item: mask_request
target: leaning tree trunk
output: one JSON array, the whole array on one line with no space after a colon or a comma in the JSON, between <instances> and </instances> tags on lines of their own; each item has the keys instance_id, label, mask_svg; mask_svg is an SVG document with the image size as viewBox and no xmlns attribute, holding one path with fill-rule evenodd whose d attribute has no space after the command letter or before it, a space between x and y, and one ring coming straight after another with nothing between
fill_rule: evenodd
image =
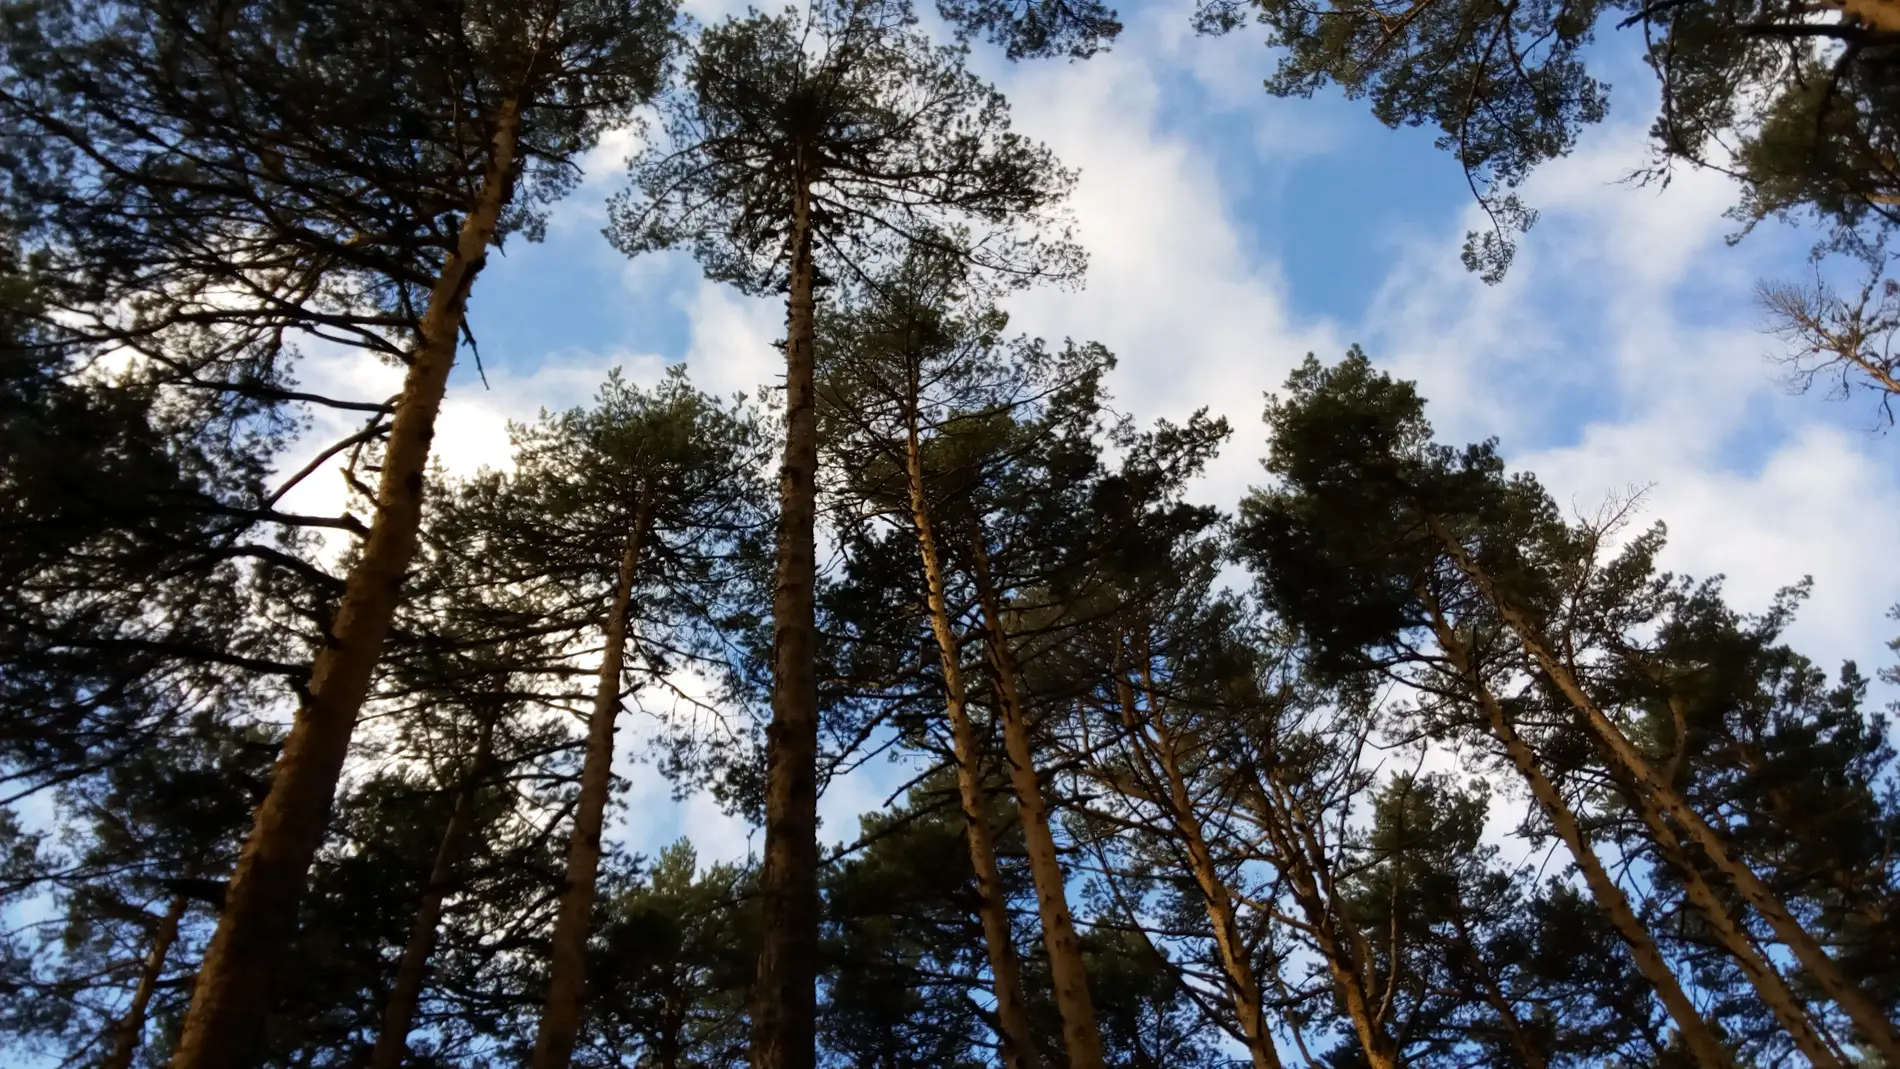
<instances>
[{"instance_id":1,"label":"leaning tree trunk","mask_svg":"<svg viewBox=\"0 0 1900 1069\"><path fill-rule=\"evenodd\" d=\"M296 919L308 869L324 837L333 796L357 718L397 607L401 583L415 551L431 437L464 320L470 287L483 265L515 178L520 120L519 100L504 100L493 120L492 142L480 187L434 285L388 435L376 505L362 553L350 570L341 603L313 665L308 685L233 874L216 931L203 958L171 1067L175 1069L246 1069L269 1008L270 983Z\"/></svg>"},{"instance_id":2,"label":"leaning tree trunk","mask_svg":"<svg viewBox=\"0 0 1900 1069\"><path fill-rule=\"evenodd\" d=\"M595 897L605 811L610 794L615 722L619 710L633 589L643 546L651 523L654 489L650 480L643 485L632 524L621 554L615 585L603 627L605 641L592 710L567 863L550 949L550 972L542 1014L530 1060L530 1069L565 1069L570 1063L582 1020L587 936Z\"/></svg>"},{"instance_id":3,"label":"leaning tree trunk","mask_svg":"<svg viewBox=\"0 0 1900 1069\"><path fill-rule=\"evenodd\" d=\"M1866 27L1890 38L1900 34L1900 3L1895 0L1822 0L1824 6L1833 7L1857 19Z\"/></svg>"},{"instance_id":4,"label":"leaning tree trunk","mask_svg":"<svg viewBox=\"0 0 1900 1069\"><path fill-rule=\"evenodd\" d=\"M1192 873L1201 892L1235 1012L1254 1069L1281 1069L1282 1065L1265 1015L1262 997L1248 949L1240 933L1233 896L1218 871L1188 790L1173 732L1159 707L1150 669L1144 665L1142 673L1149 714L1145 725L1140 718L1133 689L1118 665L1117 685L1125 729L1129 732L1137 758L1151 781L1160 781L1166 789L1166 808L1186 851ZM1155 731L1151 740L1146 729L1151 725Z\"/></svg>"},{"instance_id":5,"label":"leaning tree trunk","mask_svg":"<svg viewBox=\"0 0 1900 1069\"><path fill-rule=\"evenodd\" d=\"M907 444L907 465L910 507L926 581L932 630L940 652L947 712L952 728L957 781L966 828L966 837L977 884L978 906L991 968L999 1035L1005 1069L1036 1069L1037 1061L999 869L989 832L987 797L981 782L980 756L975 730L968 715L966 686L961 670L959 645L949 616L943 568L924 491L920 449L913 409Z\"/></svg>"},{"instance_id":6,"label":"leaning tree trunk","mask_svg":"<svg viewBox=\"0 0 1900 1069\"><path fill-rule=\"evenodd\" d=\"M1466 649L1434 604L1432 611L1434 629L1438 640L1462 681L1470 688L1485 717L1491 733L1504 747L1509 758L1529 787L1535 800L1570 852L1597 904L1605 910L1629 949L1638 971L1645 977L1681 1033L1692 1057L1705 1069L1725 1069L1732 1060L1686 994L1652 936L1595 853L1574 813L1542 770L1502 706L1478 674Z\"/></svg>"},{"instance_id":7,"label":"leaning tree trunk","mask_svg":"<svg viewBox=\"0 0 1900 1069\"><path fill-rule=\"evenodd\" d=\"M815 1064L817 947L819 916L817 826L817 702L815 672L815 486L817 435L814 395L814 284L811 177L803 158L794 178L790 247L786 396L786 443L780 476L780 505L773 631L773 717L767 731L765 838L760 884L764 934L754 991L751 1056L754 1069L812 1069Z\"/></svg>"},{"instance_id":8,"label":"leaning tree trunk","mask_svg":"<svg viewBox=\"0 0 1900 1069\"><path fill-rule=\"evenodd\" d=\"M1746 862L1735 856L1725 836L1715 830L1661 777L1623 732L1584 691L1569 667L1556 657L1525 612L1503 593L1439 517L1427 514L1425 522L1459 568L1509 628L1533 663L1581 715L1632 782L1638 792L1685 832L1686 836L1734 886L1746 903L1756 910L1821 990L1841 1008L1863 1036L1890 1065L1900 1066L1900 1032L1874 999L1853 982Z\"/></svg>"},{"instance_id":9,"label":"leaning tree trunk","mask_svg":"<svg viewBox=\"0 0 1900 1069\"><path fill-rule=\"evenodd\" d=\"M128 1069L143 1036L151 999L164 969L170 950L176 939L182 918L190 903L187 896L179 894L172 901L155 929L140 978L127 1011L117 1026L113 1047L101 1064L99 1069Z\"/></svg>"},{"instance_id":10,"label":"leaning tree trunk","mask_svg":"<svg viewBox=\"0 0 1900 1069\"><path fill-rule=\"evenodd\" d=\"M1007 758L1037 900L1045 944L1070 1069L1103 1069L1104 1059L1077 933L1066 900L1065 877L1061 867L1037 773L1014 657L1009 648L998 594L994 586L981 530L973 538L975 574L1004 733Z\"/></svg>"},{"instance_id":11,"label":"leaning tree trunk","mask_svg":"<svg viewBox=\"0 0 1900 1069\"><path fill-rule=\"evenodd\" d=\"M493 717L481 721L475 756L457 791L454 805L423 891L386 1008L382 1027L371 1054L370 1069L398 1069L408 1052L407 1042L426 977L429 959L436 945L445 903L472 824L480 790L491 773L493 762Z\"/></svg>"},{"instance_id":12,"label":"leaning tree trunk","mask_svg":"<svg viewBox=\"0 0 1900 1069\"><path fill-rule=\"evenodd\" d=\"M1801 999L1791 990L1777 969L1764 957L1687 854L1675 833L1652 803L1640 796L1626 776L1617 776L1629 804L1639 813L1663 862L1683 883L1686 898L1702 917L1718 943L1732 957L1799 1050L1815 1069L1845 1069L1841 1060L1827 1045Z\"/></svg>"},{"instance_id":13,"label":"leaning tree trunk","mask_svg":"<svg viewBox=\"0 0 1900 1069\"><path fill-rule=\"evenodd\" d=\"M1464 914L1463 889L1458 887L1453 896L1455 938L1481 996L1491 1008L1526 1069L1548 1069L1548 1058L1519 1017L1514 1006L1501 988L1494 970L1481 954L1468 927Z\"/></svg>"},{"instance_id":14,"label":"leaning tree trunk","mask_svg":"<svg viewBox=\"0 0 1900 1069\"><path fill-rule=\"evenodd\" d=\"M1271 861L1287 878L1288 887L1307 922L1305 929L1326 965L1335 993L1344 1007L1369 1069L1399 1069L1399 1044L1387 1023L1388 1001L1378 998L1376 964L1369 945L1340 900L1324 844L1310 822L1302 816L1296 798L1277 769L1268 769L1264 779L1259 768L1250 764L1249 800L1275 854Z\"/></svg>"}]
</instances>

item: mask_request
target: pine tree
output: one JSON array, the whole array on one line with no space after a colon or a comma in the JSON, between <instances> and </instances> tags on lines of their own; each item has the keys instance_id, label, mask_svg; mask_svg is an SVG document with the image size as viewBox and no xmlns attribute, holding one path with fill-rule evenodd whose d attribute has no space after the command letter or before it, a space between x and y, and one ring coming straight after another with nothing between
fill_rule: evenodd
<instances>
[{"instance_id":1,"label":"pine tree","mask_svg":"<svg viewBox=\"0 0 1900 1069\"><path fill-rule=\"evenodd\" d=\"M1303 5L1274 0L1204 0L1195 21L1203 31L1228 32L1256 18L1285 53L1266 88L1279 96L1307 96L1330 84L1369 101L1374 115L1389 125L1430 125L1440 132L1439 146L1453 152L1491 226L1467 237L1464 262L1490 282L1500 279L1511 261L1515 239L1537 216L1514 192L1537 166L1570 153L1581 131L1607 116L1609 89L1589 51L1603 33L1641 27L1644 55L1661 83L1662 107L1651 128L1656 160L1648 176L1661 178L1675 161L1710 165L1743 180L1743 197L1733 214L1747 226L1772 216L1810 215L1833 233L1827 244L1884 263L1884 238L1899 220L1900 175L1890 150L1897 114L1893 75L1900 49L1900 6L1888 0L1843 0L1816 8L1775 0L1747 4L1499 3L1488 0L1441 0Z\"/></svg>"},{"instance_id":2,"label":"pine tree","mask_svg":"<svg viewBox=\"0 0 1900 1069\"><path fill-rule=\"evenodd\" d=\"M768 731L765 858L761 875L765 930L754 1019L754 1060L761 1069L794 1069L812 1064L818 904L816 823L815 538L818 444L813 391L817 277L849 283L868 277L875 262L918 242L939 247L985 271L1018 281L1074 275L1080 255L1062 240L1045 241L1035 224L1053 210L1073 180L1043 150L1010 131L1003 99L964 70L962 49L931 46L911 28L913 17L904 4L846 1L813 6L805 17L754 15L706 29L687 65L686 85L667 111L667 140L636 164L635 189L613 206L612 238L627 253L690 245L709 275L756 293L787 289L786 441L780 477L780 526L773 617L773 720Z\"/></svg>"},{"instance_id":3,"label":"pine tree","mask_svg":"<svg viewBox=\"0 0 1900 1069\"><path fill-rule=\"evenodd\" d=\"M602 921L588 970L588 1018L574 1062L587 1067L646 1065L657 1069L713 1069L745 1065L745 995L755 963L757 938L756 901L750 894L753 871L729 864L700 867L692 843L684 839L662 849L646 868L631 880L602 882Z\"/></svg>"},{"instance_id":4,"label":"pine tree","mask_svg":"<svg viewBox=\"0 0 1900 1069\"><path fill-rule=\"evenodd\" d=\"M707 649L731 580L735 539L758 523L753 497L757 434L746 412L732 413L687 385L681 368L650 393L611 376L593 410L577 410L521 433L516 473L501 500L490 539L515 562L514 581L550 585L571 594L592 589L606 596L599 627L603 639L560 908L553 937L551 973L532 1063L536 1069L564 1069L572 1052L583 1015L584 969L614 750L614 726L629 676L640 683L663 680L674 665ZM631 643L645 662L630 670L625 656ZM635 620L649 632L644 640L636 634Z\"/></svg>"},{"instance_id":5,"label":"pine tree","mask_svg":"<svg viewBox=\"0 0 1900 1069\"><path fill-rule=\"evenodd\" d=\"M244 5L38 5L6 25L6 66L22 75L4 99L9 139L53 142L55 151L8 154L7 196L31 207L21 225L56 261L55 274L85 281L79 304L43 318L98 344L125 345L175 385L273 401L307 400L282 386L283 366L296 339L334 338L407 363L405 389L393 404L354 405L376 415L363 437L385 437L375 512L300 694L300 708L202 967L175 1063L182 1069L240 1064L263 1019L264 991L293 919L305 872L323 837L326 812L414 550L431 429L463 329L468 292L491 244L512 230L533 233L538 209L573 181L566 167L599 133L654 90L672 11L667 6L553 1L531 5L316 6L262 1Z\"/></svg>"}]
</instances>

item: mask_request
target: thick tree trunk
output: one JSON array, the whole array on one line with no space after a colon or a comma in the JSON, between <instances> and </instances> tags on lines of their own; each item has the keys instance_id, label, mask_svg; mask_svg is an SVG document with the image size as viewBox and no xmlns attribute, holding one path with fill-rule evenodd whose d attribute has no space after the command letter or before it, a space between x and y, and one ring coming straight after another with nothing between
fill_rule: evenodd
<instances>
[{"instance_id":1,"label":"thick tree trunk","mask_svg":"<svg viewBox=\"0 0 1900 1069\"><path fill-rule=\"evenodd\" d=\"M907 440L907 465L910 507L927 584L932 630L939 649L944 680L946 709L952 729L958 787L966 826L966 836L977 885L979 912L991 969L1002 1058L1005 1069L1037 1069L1033 1038L1000 874L989 831L987 795L982 786L980 754L975 730L968 715L966 686L961 670L960 649L949 615L943 569L924 489L920 447L913 409Z\"/></svg>"},{"instance_id":2,"label":"thick tree trunk","mask_svg":"<svg viewBox=\"0 0 1900 1069\"><path fill-rule=\"evenodd\" d=\"M339 609L313 666L308 686L231 879L217 929L203 958L171 1069L247 1069L270 1005L270 982L295 923L309 865L323 841L335 787L416 546L431 437L462 329L470 287L483 265L516 174L519 101L503 101L493 120L492 143L481 185L432 290L388 436L376 505L362 553L351 569Z\"/></svg>"},{"instance_id":3,"label":"thick tree trunk","mask_svg":"<svg viewBox=\"0 0 1900 1069\"><path fill-rule=\"evenodd\" d=\"M371 1054L370 1069L398 1069L408 1052L408 1039L427 973L428 962L436 944L445 903L473 820L480 789L490 774L493 761L493 718L482 721L475 756L457 791L455 802L422 894L386 1009L382 1028Z\"/></svg>"},{"instance_id":4,"label":"thick tree trunk","mask_svg":"<svg viewBox=\"0 0 1900 1069\"><path fill-rule=\"evenodd\" d=\"M817 700L815 674L815 472L818 458L814 382L814 319L811 176L802 165L794 180L790 244L786 396L786 443L780 476L780 504L773 632L773 716L767 732L765 840L760 882L764 934L754 994L751 1056L754 1069L814 1069L816 1034L816 964L819 915L817 825Z\"/></svg>"},{"instance_id":5,"label":"thick tree trunk","mask_svg":"<svg viewBox=\"0 0 1900 1069\"><path fill-rule=\"evenodd\" d=\"M610 794L615 722L619 710L633 589L642 549L651 523L654 490L650 480L642 488L618 568L616 583L604 624L605 642L592 710L566 870L550 948L550 973L544 1006L530 1060L530 1069L565 1069L569 1065L581 1023L585 985L586 944L595 896L605 811Z\"/></svg>"},{"instance_id":6,"label":"thick tree trunk","mask_svg":"<svg viewBox=\"0 0 1900 1069\"><path fill-rule=\"evenodd\" d=\"M1174 736L1159 705L1149 668L1144 664L1142 674L1149 715L1145 725L1140 718L1133 687L1118 668L1117 683L1125 728L1129 731L1139 761L1152 781L1160 781L1165 787L1170 819L1183 843L1196 884L1202 894L1235 1013L1254 1069L1283 1069L1266 1018L1261 994L1246 945L1240 934L1231 890L1220 876L1188 792ZM1146 727L1153 727L1152 739Z\"/></svg>"},{"instance_id":7,"label":"thick tree trunk","mask_svg":"<svg viewBox=\"0 0 1900 1069\"><path fill-rule=\"evenodd\" d=\"M1882 34L1900 35L1900 3L1895 0L1821 0L1826 6L1835 7L1844 13L1857 19L1865 26Z\"/></svg>"},{"instance_id":8,"label":"thick tree trunk","mask_svg":"<svg viewBox=\"0 0 1900 1069\"><path fill-rule=\"evenodd\" d=\"M975 574L1004 732L1009 769L1035 888L1046 950L1070 1069L1103 1069L1104 1059L1079 941L1067 903L1065 883L1037 773L1013 655L1008 645L999 596L992 581L986 547L979 530L973 538Z\"/></svg>"},{"instance_id":9,"label":"thick tree trunk","mask_svg":"<svg viewBox=\"0 0 1900 1069\"><path fill-rule=\"evenodd\" d=\"M182 918L189 905L189 898L181 893L174 898L155 928L144 965L130 1004L118 1025L112 1049L101 1064L100 1069L128 1069L143 1037L151 999L165 967L170 950L176 939Z\"/></svg>"},{"instance_id":10,"label":"thick tree trunk","mask_svg":"<svg viewBox=\"0 0 1900 1069\"><path fill-rule=\"evenodd\" d=\"M1433 623L1439 643L1484 713L1490 730L1530 788L1534 799L1570 852L1597 904L1607 912L1614 927L1624 940L1640 973L1647 979L1683 1037L1690 1053L1704 1069L1726 1069L1732 1060L1689 999L1655 941L1592 848L1578 820L1552 782L1545 776L1532 751L1519 735L1504 709L1478 674L1465 647L1434 606Z\"/></svg>"},{"instance_id":11,"label":"thick tree trunk","mask_svg":"<svg viewBox=\"0 0 1900 1069\"><path fill-rule=\"evenodd\" d=\"M1663 778L1601 708L1585 693L1572 672L1551 651L1540 632L1524 612L1502 592L1439 518L1427 515L1427 524L1457 565L1513 633L1533 663L1583 717L1639 791L1684 832L1686 836L1734 886L1743 899L1762 916L1777 937L1829 998L1839 1005L1867 1041L1889 1064L1900 1065L1900 1032L1875 1001L1851 981L1817 941L1745 862L1733 855L1725 836L1715 831Z\"/></svg>"}]
</instances>

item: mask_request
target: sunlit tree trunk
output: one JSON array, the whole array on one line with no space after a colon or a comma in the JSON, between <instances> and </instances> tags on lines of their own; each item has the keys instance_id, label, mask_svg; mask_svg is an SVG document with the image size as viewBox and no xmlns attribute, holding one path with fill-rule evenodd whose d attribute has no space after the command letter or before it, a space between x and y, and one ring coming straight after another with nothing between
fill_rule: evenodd
<instances>
[{"instance_id":1,"label":"sunlit tree trunk","mask_svg":"<svg viewBox=\"0 0 1900 1069\"><path fill-rule=\"evenodd\" d=\"M348 574L342 600L312 667L309 682L232 877L219 923L201 964L172 1064L173 1069L250 1069L250 1055L269 1009L270 982L295 923L308 870L325 834L333 796L357 718L397 607L401 583L416 549L431 437L465 318L469 291L484 262L516 175L521 102L507 98L491 117L492 139L479 188L433 286L388 435L376 504L362 552Z\"/></svg>"},{"instance_id":2,"label":"sunlit tree trunk","mask_svg":"<svg viewBox=\"0 0 1900 1069\"><path fill-rule=\"evenodd\" d=\"M1704 1069L1725 1069L1732 1060L1688 997L1654 939L1595 852L1575 816L1476 669L1468 651L1437 607L1431 603L1435 636L1460 679L1480 707L1490 731L1530 789L1533 798L1571 854L1597 904L1604 909L1629 950L1639 972L1645 977L1679 1030L1690 1053Z\"/></svg>"},{"instance_id":3,"label":"sunlit tree trunk","mask_svg":"<svg viewBox=\"0 0 1900 1069\"><path fill-rule=\"evenodd\" d=\"M943 569L925 492L915 410L911 409L906 450L910 509L926 580L932 630L939 650L943 673L947 715L951 723L958 789L965 822L966 836L977 885L979 913L991 968L999 1035L1005 1069L1037 1069L1033 1041L1001 878L989 831L987 796L981 781L980 750L968 710L959 645L949 614ZM917 389L913 376L911 387L913 403Z\"/></svg>"},{"instance_id":4,"label":"sunlit tree trunk","mask_svg":"<svg viewBox=\"0 0 1900 1069\"><path fill-rule=\"evenodd\" d=\"M615 722L620 704L626 645L629 635L632 596L642 549L651 523L654 489L650 479L643 485L633 521L623 549L610 606L603 622L605 642L592 709L575 815L569 843L567 866L550 947L550 972L545 1002L530 1060L531 1069L567 1069L581 1024L585 983L586 945L595 896L605 812L611 788Z\"/></svg>"},{"instance_id":5,"label":"sunlit tree trunk","mask_svg":"<svg viewBox=\"0 0 1900 1069\"><path fill-rule=\"evenodd\" d=\"M127 1011L117 1026L112 1049L101 1063L101 1069L128 1069L143 1037L150 1003L163 972L189 902L188 897L180 893L172 901L155 928L140 977Z\"/></svg>"},{"instance_id":6,"label":"sunlit tree trunk","mask_svg":"<svg viewBox=\"0 0 1900 1069\"><path fill-rule=\"evenodd\" d=\"M1748 865L1736 857L1725 836L1714 829L1666 782L1621 730L1585 692L1567 665L1554 655L1541 633L1520 607L1504 594L1441 519L1427 514L1426 523L1454 561L1516 637L1531 662L1581 715L1604 745L1614 763L1621 766L1637 792L1683 833L1733 885L1744 901L1758 913L1825 994L1840 1007L1868 1041L1890 1064L1900 1065L1900 1032L1874 999L1859 988Z\"/></svg>"},{"instance_id":7,"label":"sunlit tree trunk","mask_svg":"<svg viewBox=\"0 0 1900 1069\"><path fill-rule=\"evenodd\" d=\"M1276 769L1249 768L1252 780L1246 798L1273 849L1274 860L1305 920L1305 931L1319 952L1371 1069L1399 1069L1399 1047L1386 1022L1385 1003L1379 996L1376 968L1369 945L1353 922L1337 892L1323 841L1300 811L1297 800Z\"/></svg>"},{"instance_id":8,"label":"sunlit tree trunk","mask_svg":"<svg viewBox=\"0 0 1900 1069\"><path fill-rule=\"evenodd\" d=\"M802 157L793 177L788 310L785 449L780 476L780 517L774 597L772 721L768 727L764 851L760 880L764 936L754 994L751 1055L755 1069L812 1069L815 1063L818 917L817 844L817 702L815 672L815 475L818 457L814 381L814 282L811 160Z\"/></svg>"},{"instance_id":9,"label":"sunlit tree trunk","mask_svg":"<svg viewBox=\"0 0 1900 1069\"><path fill-rule=\"evenodd\" d=\"M1150 780L1163 788L1168 816L1182 842L1195 882L1203 898L1235 1014L1254 1069L1281 1069L1282 1064L1266 1021L1260 989L1239 927L1232 892L1219 873L1188 790L1175 739L1153 685L1151 670L1146 663L1142 664L1142 679L1148 714L1145 722L1140 715L1133 686L1118 665L1117 686L1124 724L1139 762Z\"/></svg>"},{"instance_id":10,"label":"sunlit tree trunk","mask_svg":"<svg viewBox=\"0 0 1900 1069\"><path fill-rule=\"evenodd\" d=\"M1003 622L1000 597L992 581L987 548L979 530L973 536L974 568L1001 717L1010 774L1038 904L1039 913L1070 1069L1103 1069L1104 1059L1079 941L1066 898L1065 877L1060 864L1037 771L1016 665Z\"/></svg>"}]
</instances>

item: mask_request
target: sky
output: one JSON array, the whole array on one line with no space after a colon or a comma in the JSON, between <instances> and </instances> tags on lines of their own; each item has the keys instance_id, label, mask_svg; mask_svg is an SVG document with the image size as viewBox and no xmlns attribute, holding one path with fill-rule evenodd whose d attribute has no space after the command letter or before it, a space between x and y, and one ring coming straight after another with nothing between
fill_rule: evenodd
<instances>
[{"instance_id":1,"label":"sky","mask_svg":"<svg viewBox=\"0 0 1900 1069\"><path fill-rule=\"evenodd\" d=\"M981 48L972 61L1012 102L1015 125L1081 172L1072 205L1091 268L1081 289L1030 291L1007 301L1014 328L1039 336L1104 342L1120 359L1110 383L1118 408L1142 419L1181 419L1202 406L1232 422L1235 437L1193 496L1230 509L1261 476L1263 399L1309 351L1332 361L1357 342L1381 368L1419 383L1442 440L1496 438L1513 466L1538 473L1560 503L1587 514L1613 496L1643 489L1641 520L1669 525L1665 567L1697 576L1725 574L1734 605L1762 610L1777 589L1811 574L1815 591L1789 639L1825 665L1853 657L1869 673L1888 662L1886 608L1900 600L1900 557L1889 552L1900 516L1894 437L1881 432L1872 404L1789 391L1752 291L1760 279L1799 280L1812 236L1776 223L1731 246L1733 185L1713 173L1680 172L1664 189L1621 181L1648 158L1644 132L1655 103L1647 72L1606 46L1613 111L1567 158L1542 168L1522 192L1542 214L1503 284L1488 287L1462 268L1458 249L1479 218L1459 170L1426 130L1390 130L1337 93L1281 101L1260 86L1275 61L1259 27L1212 39L1191 32L1188 3L1123 7L1126 30L1111 51L1087 61L1011 64ZM614 134L589 157L583 185L555 209L543 243L511 242L478 279L470 309L488 385L464 352L440 420L437 456L453 473L508 463L507 421L584 403L612 366L645 383L684 360L696 385L713 393L756 392L780 373L783 307L706 281L684 253L625 259L602 238L606 198L622 185L633 136ZM641 853L690 833L705 861L743 856L757 840L703 797L674 802L670 786L639 758L639 724L623 734L617 769L631 784L612 836ZM857 813L881 803L902 772L877 765L838 784L823 802L827 840L851 839ZM301 377L315 387L380 396L395 392L397 371L364 358L334 355L309 359ZM688 6L703 20L722 13L705 3Z\"/></svg>"}]
</instances>

